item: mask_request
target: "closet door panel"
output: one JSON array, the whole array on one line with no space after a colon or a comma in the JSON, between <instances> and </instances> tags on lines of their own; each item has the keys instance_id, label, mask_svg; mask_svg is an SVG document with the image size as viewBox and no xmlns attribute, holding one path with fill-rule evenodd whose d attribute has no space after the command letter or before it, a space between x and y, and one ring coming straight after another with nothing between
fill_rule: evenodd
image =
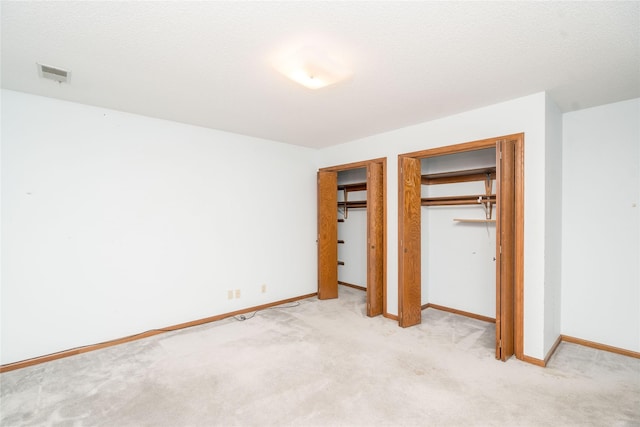
<instances>
[{"instance_id":1,"label":"closet door panel","mask_svg":"<svg viewBox=\"0 0 640 427\"><path fill-rule=\"evenodd\" d=\"M374 316L380 315L383 311L384 266L384 220L383 179L383 167L381 163L369 163L367 170L367 245L368 249L367 264L367 316Z\"/></svg>"},{"instance_id":2,"label":"closet door panel","mask_svg":"<svg viewBox=\"0 0 640 427\"><path fill-rule=\"evenodd\" d=\"M337 173L318 171L318 201L317 205L318 213L317 235L318 257L318 298L323 299L338 298L338 281L337 228Z\"/></svg>"},{"instance_id":3,"label":"closet door panel","mask_svg":"<svg viewBox=\"0 0 640 427\"><path fill-rule=\"evenodd\" d=\"M515 141L511 140L498 141L496 153L497 175L497 185L496 252L496 358L504 361L514 354L515 265Z\"/></svg>"},{"instance_id":4,"label":"closet door panel","mask_svg":"<svg viewBox=\"0 0 640 427\"><path fill-rule=\"evenodd\" d=\"M403 328L421 323L421 164L419 159L405 157L399 157L400 174L399 187L399 235L400 239L399 250L399 288L398 292L399 300L399 323Z\"/></svg>"}]
</instances>

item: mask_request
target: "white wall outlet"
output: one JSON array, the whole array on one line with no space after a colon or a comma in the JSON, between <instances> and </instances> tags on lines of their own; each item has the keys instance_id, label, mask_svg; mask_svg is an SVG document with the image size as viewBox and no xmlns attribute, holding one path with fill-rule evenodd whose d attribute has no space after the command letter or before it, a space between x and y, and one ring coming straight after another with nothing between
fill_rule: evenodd
<instances>
[{"instance_id":1,"label":"white wall outlet","mask_svg":"<svg viewBox=\"0 0 640 427\"><path fill-rule=\"evenodd\" d=\"M230 299L228 300L233 299L234 295L234 294L233 290L228 290L227 293L227 298Z\"/></svg>"},{"instance_id":2,"label":"white wall outlet","mask_svg":"<svg viewBox=\"0 0 640 427\"><path fill-rule=\"evenodd\" d=\"M241 294L241 290L240 289L236 289L235 292L235 298L240 298Z\"/></svg>"},{"instance_id":3,"label":"white wall outlet","mask_svg":"<svg viewBox=\"0 0 640 427\"><path fill-rule=\"evenodd\" d=\"M261 293L266 293L267 287L267 285L266 284L262 284L261 287Z\"/></svg>"}]
</instances>

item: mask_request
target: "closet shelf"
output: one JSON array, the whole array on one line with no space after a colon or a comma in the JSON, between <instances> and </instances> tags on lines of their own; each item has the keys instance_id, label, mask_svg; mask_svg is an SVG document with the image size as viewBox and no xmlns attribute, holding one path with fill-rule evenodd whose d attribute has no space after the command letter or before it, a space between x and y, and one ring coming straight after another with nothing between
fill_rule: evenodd
<instances>
[{"instance_id":1,"label":"closet shelf","mask_svg":"<svg viewBox=\"0 0 640 427\"><path fill-rule=\"evenodd\" d=\"M457 222L474 223L494 223L497 221L494 219L468 219L454 218L453 220Z\"/></svg>"},{"instance_id":2,"label":"closet shelf","mask_svg":"<svg viewBox=\"0 0 640 427\"><path fill-rule=\"evenodd\" d=\"M477 181L484 181L488 178L491 180L495 179L496 175L496 167L488 167L482 168L465 170L431 174L426 174L421 176L421 184L426 185L430 185Z\"/></svg>"},{"instance_id":3,"label":"closet shelf","mask_svg":"<svg viewBox=\"0 0 640 427\"><path fill-rule=\"evenodd\" d=\"M478 181L483 181L485 188L485 194L477 195L467 195L440 197L433 197L421 198L421 206L438 206L471 205L480 204L484 206L486 218L478 222L491 222L493 207L497 202L496 196L493 192L493 182L496 178L496 167L486 167L482 168L462 170L431 174L426 174L421 176L421 185L428 185L445 184Z\"/></svg>"},{"instance_id":4,"label":"closet shelf","mask_svg":"<svg viewBox=\"0 0 640 427\"><path fill-rule=\"evenodd\" d=\"M367 182L363 182L359 183L347 184L338 185L338 190L341 191L351 192L358 191L366 191L367 186Z\"/></svg>"},{"instance_id":5,"label":"closet shelf","mask_svg":"<svg viewBox=\"0 0 640 427\"><path fill-rule=\"evenodd\" d=\"M338 208L343 208L343 214L345 220L348 216L348 208L366 208L366 201L348 201L348 194L351 192L366 191L367 186L367 182L359 182L361 183L344 184L338 185L338 191L342 191L343 195L343 201L338 201Z\"/></svg>"},{"instance_id":6,"label":"closet shelf","mask_svg":"<svg viewBox=\"0 0 640 427\"><path fill-rule=\"evenodd\" d=\"M421 198L421 206L437 206L460 205L476 205L480 203L487 203L496 204L496 195L494 194L489 196L485 195L473 195L453 196L439 197Z\"/></svg>"}]
</instances>

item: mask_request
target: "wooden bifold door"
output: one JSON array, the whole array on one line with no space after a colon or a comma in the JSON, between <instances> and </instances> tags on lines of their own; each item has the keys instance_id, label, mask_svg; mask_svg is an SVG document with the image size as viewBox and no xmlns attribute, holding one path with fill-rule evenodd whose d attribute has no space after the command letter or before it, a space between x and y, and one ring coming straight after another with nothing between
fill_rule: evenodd
<instances>
[{"instance_id":1,"label":"wooden bifold door","mask_svg":"<svg viewBox=\"0 0 640 427\"><path fill-rule=\"evenodd\" d=\"M337 267L338 263L337 248L338 241L337 234L337 194L336 190L337 186L337 172L332 172L318 171L318 224L317 228L318 282L318 299L329 299L338 297L338 272Z\"/></svg>"},{"instance_id":2,"label":"wooden bifold door","mask_svg":"<svg viewBox=\"0 0 640 427\"><path fill-rule=\"evenodd\" d=\"M515 282L516 231L515 176L515 140L504 139L497 142L496 159L496 181L497 185L496 194L497 199L496 236L496 358L504 361L515 352Z\"/></svg>"}]
</instances>

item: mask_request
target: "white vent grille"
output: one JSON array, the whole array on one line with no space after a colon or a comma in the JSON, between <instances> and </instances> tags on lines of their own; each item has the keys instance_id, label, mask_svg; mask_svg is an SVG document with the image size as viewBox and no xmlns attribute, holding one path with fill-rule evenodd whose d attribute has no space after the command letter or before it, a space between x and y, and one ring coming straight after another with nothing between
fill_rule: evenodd
<instances>
[{"instance_id":1,"label":"white vent grille","mask_svg":"<svg viewBox=\"0 0 640 427\"><path fill-rule=\"evenodd\" d=\"M70 71L59 68L37 63L38 70L40 77L53 80L61 83L65 82L69 82L70 75Z\"/></svg>"}]
</instances>

